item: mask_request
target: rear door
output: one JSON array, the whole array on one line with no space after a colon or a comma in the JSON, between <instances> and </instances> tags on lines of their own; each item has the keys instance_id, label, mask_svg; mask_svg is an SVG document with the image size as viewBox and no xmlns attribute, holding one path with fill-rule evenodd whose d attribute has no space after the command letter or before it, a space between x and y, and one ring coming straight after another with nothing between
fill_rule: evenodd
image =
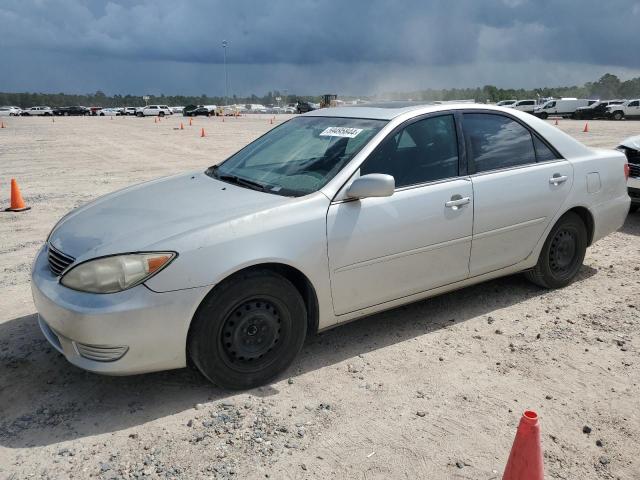
<instances>
[{"instance_id":1,"label":"rear door","mask_svg":"<svg viewBox=\"0 0 640 480\"><path fill-rule=\"evenodd\" d=\"M531 253L548 225L565 201L572 186L573 172L571 164L563 158L540 137L514 118L499 112L464 112L463 123L474 196L474 219L470 269L471 277L510 266L526 259Z\"/></svg>"}]
</instances>

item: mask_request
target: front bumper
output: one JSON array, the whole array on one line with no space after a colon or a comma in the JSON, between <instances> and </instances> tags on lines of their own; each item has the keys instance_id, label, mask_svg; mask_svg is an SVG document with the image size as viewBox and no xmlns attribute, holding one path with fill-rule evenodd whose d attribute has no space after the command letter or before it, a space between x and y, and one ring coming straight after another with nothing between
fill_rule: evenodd
<instances>
[{"instance_id":1,"label":"front bumper","mask_svg":"<svg viewBox=\"0 0 640 480\"><path fill-rule=\"evenodd\" d=\"M155 293L142 284L116 294L95 294L75 291L60 284L59 279L49 270L46 244L38 253L32 269L32 294L39 317L40 326L47 340L73 364L83 369L103 374L124 375L186 367L186 343L189 326L197 307L209 291L210 286L162 293Z\"/></svg>"}]
</instances>

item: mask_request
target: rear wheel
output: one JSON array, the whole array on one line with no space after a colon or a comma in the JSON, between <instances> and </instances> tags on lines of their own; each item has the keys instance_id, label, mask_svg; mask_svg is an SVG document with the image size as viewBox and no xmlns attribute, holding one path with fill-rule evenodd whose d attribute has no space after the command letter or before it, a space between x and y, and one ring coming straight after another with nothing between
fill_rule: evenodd
<instances>
[{"instance_id":1,"label":"rear wheel","mask_svg":"<svg viewBox=\"0 0 640 480\"><path fill-rule=\"evenodd\" d=\"M539 285L546 288L561 288L571 283L582 265L586 251L588 239L586 227L582 219L575 212L568 212L559 219L550 232L545 242L536 265L532 270L525 272L526 278Z\"/></svg>"},{"instance_id":2,"label":"rear wheel","mask_svg":"<svg viewBox=\"0 0 640 480\"><path fill-rule=\"evenodd\" d=\"M241 389L253 388L269 381L287 368L301 349L306 335L307 325L307 313L303 299L294 286L285 277L266 270L258 270L236 275L216 287L200 306L195 316L189 333L188 346L191 359L202 374L214 383L224 388Z\"/></svg>"},{"instance_id":3,"label":"rear wheel","mask_svg":"<svg viewBox=\"0 0 640 480\"><path fill-rule=\"evenodd\" d=\"M617 111L613 113L613 119L616 120L622 120L624 117L624 113L621 111Z\"/></svg>"},{"instance_id":4,"label":"rear wheel","mask_svg":"<svg viewBox=\"0 0 640 480\"><path fill-rule=\"evenodd\" d=\"M160 113L159 111L159 116L162 117L166 116L165 115L165 113L161 111Z\"/></svg>"},{"instance_id":5,"label":"rear wheel","mask_svg":"<svg viewBox=\"0 0 640 480\"><path fill-rule=\"evenodd\" d=\"M545 121L548 117L548 113L547 112L543 112L540 114L540 118L545 119Z\"/></svg>"}]
</instances>

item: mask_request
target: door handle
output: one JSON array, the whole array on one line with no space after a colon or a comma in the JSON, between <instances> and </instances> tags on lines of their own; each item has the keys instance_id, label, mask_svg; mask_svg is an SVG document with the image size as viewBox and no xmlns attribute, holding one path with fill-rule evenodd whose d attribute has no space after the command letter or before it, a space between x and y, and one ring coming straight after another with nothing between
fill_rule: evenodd
<instances>
[{"instance_id":1,"label":"door handle","mask_svg":"<svg viewBox=\"0 0 640 480\"><path fill-rule=\"evenodd\" d=\"M567 181L569 177L565 175L555 174L549 179L549 183L556 186Z\"/></svg>"},{"instance_id":2,"label":"door handle","mask_svg":"<svg viewBox=\"0 0 640 480\"><path fill-rule=\"evenodd\" d=\"M445 202L445 207L452 208L453 210L457 210L460 207L470 203L471 200L470 197L462 197L459 195L453 195L450 201Z\"/></svg>"}]
</instances>

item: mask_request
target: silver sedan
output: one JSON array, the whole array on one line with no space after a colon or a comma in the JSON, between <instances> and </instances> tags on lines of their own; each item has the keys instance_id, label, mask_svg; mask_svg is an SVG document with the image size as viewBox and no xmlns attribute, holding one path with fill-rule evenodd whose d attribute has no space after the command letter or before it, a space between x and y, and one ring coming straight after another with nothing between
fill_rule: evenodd
<instances>
[{"instance_id":1,"label":"silver sedan","mask_svg":"<svg viewBox=\"0 0 640 480\"><path fill-rule=\"evenodd\" d=\"M301 349L306 335L360 317L518 271L543 288L558 288L570 284L581 266L587 247L622 226L630 204L626 186L626 159L619 151L590 149L543 121L516 110L480 105L386 105L315 110L278 126L220 164L201 171L160 179L112 193L67 214L54 228L33 263L32 292L44 335L73 365L104 374L133 374L195 365L208 379L226 388L249 388L269 381L287 368Z\"/></svg>"}]
</instances>

